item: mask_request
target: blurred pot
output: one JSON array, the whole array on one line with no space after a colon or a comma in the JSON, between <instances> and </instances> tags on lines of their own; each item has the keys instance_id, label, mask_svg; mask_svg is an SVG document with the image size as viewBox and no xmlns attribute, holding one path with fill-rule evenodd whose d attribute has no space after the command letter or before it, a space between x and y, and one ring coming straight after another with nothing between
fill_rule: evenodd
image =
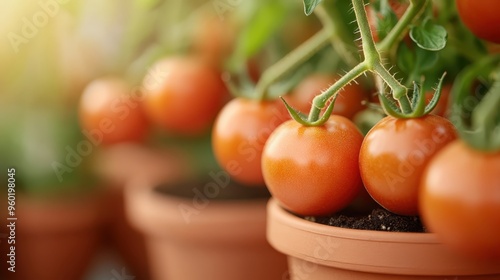
<instances>
[{"instance_id":1,"label":"blurred pot","mask_svg":"<svg viewBox=\"0 0 500 280\"><path fill-rule=\"evenodd\" d=\"M104 178L108 186L101 212L105 214L105 240L117 254L127 267L127 271L138 280L150 280L149 261L146 251L145 235L130 224L126 217L124 202L124 188L126 183L136 178L141 178L152 183L171 179L183 173L182 169L183 163L179 156L171 151L156 149L137 144L124 143L111 146L101 150L96 160L97 172Z\"/></svg>"},{"instance_id":2,"label":"blurred pot","mask_svg":"<svg viewBox=\"0 0 500 280\"><path fill-rule=\"evenodd\" d=\"M116 253L120 259L125 265L129 274L134 276L138 280L146 280L150 279L149 264L147 255L144 235L131 226L125 215L124 202L124 195L123 188L114 187L110 187L104 200L103 209L102 213L106 213L104 240L106 245L111 247L110 249Z\"/></svg>"},{"instance_id":3,"label":"blurred pot","mask_svg":"<svg viewBox=\"0 0 500 280\"><path fill-rule=\"evenodd\" d=\"M324 280L328 279L345 280L349 279L368 280L397 279L406 280L429 279L435 280L490 279L500 279L500 264L457 255L451 251L444 245L438 242L435 234L425 233L403 233L348 229L318 224L295 216L281 208L275 200L270 200L268 207L268 226L267 237L272 246L281 252L287 255L290 269L290 280L305 279Z\"/></svg>"},{"instance_id":4,"label":"blurred pot","mask_svg":"<svg viewBox=\"0 0 500 280\"><path fill-rule=\"evenodd\" d=\"M16 264L16 273L9 273L7 279L20 280L32 279L43 280L57 280L82 279L96 254L100 244L100 231L102 224L100 202L100 195L95 194L86 196L51 199L41 199L23 196L19 196L16 205L16 215L18 219L16 223L16 240L15 244Z\"/></svg>"},{"instance_id":5,"label":"blurred pot","mask_svg":"<svg viewBox=\"0 0 500 280\"><path fill-rule=\"evenodd\" d=\"M229 182L229 178L219 174L213 176L211 180L159 186L154 184L147 187L130 187L126 189L126 201L128 216L134 225L147 235L148 252L150 257L153 279L160 280L254 280L281 279L287 272L286 257L270 247L265 238L266 214L265 206L269 195L266 189L253 189L236 186ZM137 180L134 184L140 184Z\"/></svg>"}]
</instances>

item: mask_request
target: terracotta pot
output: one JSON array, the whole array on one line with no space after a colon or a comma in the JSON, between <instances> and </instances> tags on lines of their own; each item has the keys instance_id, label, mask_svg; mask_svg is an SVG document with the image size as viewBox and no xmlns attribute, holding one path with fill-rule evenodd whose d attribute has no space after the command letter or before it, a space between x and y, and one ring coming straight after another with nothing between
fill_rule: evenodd
<instances>
[{"instance_id":1,"label":"terracotta pot","mask_svg":"<svg viewBox=\"0 0 500 280\"><path fill-rule=\"evenodd\" d=\"M93 196L49 199L30 198L23 196L19 196L16 205L16 215L18 219L16 223L16 272L8 275L7 279L20 280L32 279L43 280L57 280L82 279L98 250L100 243L100 232L102 224L100 209L100 195Z\"/></svg>"},{"instance_id":2,"label":"terracotta pot","mask_svg":"<svg viewBox=\"0 0 500 280\"><path fill-rule=\"evenodd\" d=\"M308 221L291 214L280 207L275 200L270 200L268 207L268 226L267 237L273 247L287 255L290 269L290 279L295 280L304 279L319 280L328 279L345 280L349 279L366 280L399 279L403 280L424 279L456 280L469 279L500 279L500 263L481 260L471 259L454 253L437 240L435 234L425 233L402 233L347 229L323 225Z\"/></svg>"},{"instance_id":3,"label":"terracotta pot","mask_svg":"<svg viewBox=\"0 0 500 280\"><path fill-rule=\"evenodd\" d=\"M110 187L104 201L103 209L102 213L106 213L105 228L104 238L106 246L109 246L112 251L116 252L118 258L124 263L127 268L126 270L128 275L134 276L136 280L146 280L150 279L149 266L144 235L136 229L132 227L125 214L124 201L124 195L123 188L115 187Z\"/></svg>"},{"instance_id":4,"label":"terracotta pot","mask_svg":"<svg viewBox=\"0 0 500 280\"><path fill-rule=\"evenodd\" d=\"M131 187L126 189L126 200L128 215L134 225L147 235L148 252L152 263L152 279L161 280L261 280L282 279L287 270L286 257L276 251L267 243L265 235L267 198L228 200L207 200L207 196L215 197L226 190L234 189L230 185L219 191L201 192L190 197L188 193L202 185L186 184L181 186L185 193L182 197L165 192L160 192L154 187ZM207 183L203 186L208 186L212 183ZM174 188L170 186L166 189Z\"/></svg>"},{"instance_id":5,"label":"terracotta pot","mask_svg":"<svg viewBox=\"0 0 500 280\"><path fill-rule=\"evenodd\" d=\"M95 159L95 167L96 171L106 183L108 187L102 208L102 212L105 216L105 241L123 262L127 268L127 273L134 276L136 280L150 280L149 263L147 254L144 234L131 226L125 215L124 200L124 187L127 182L139 178L151 183L156 183L174 178L183 174L185 164L179 154L172 150L153 148L138 144L126 143L111 146L101 150Z\"/></svg>"}]
</instances>

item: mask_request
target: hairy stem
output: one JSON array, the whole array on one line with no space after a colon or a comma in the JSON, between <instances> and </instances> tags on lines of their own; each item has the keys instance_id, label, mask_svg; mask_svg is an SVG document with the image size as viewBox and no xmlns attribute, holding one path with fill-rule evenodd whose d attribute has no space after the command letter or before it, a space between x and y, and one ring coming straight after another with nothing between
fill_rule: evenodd
<instances>
[{"instance_id":1,"label":"hairy stem","mask_svg":"<svg viewBox=\"0 0 500 280\"><path fill-rule=\"evenodd\" d=\"M327 101L337 93L341 89L348 84L354 81L358 77L368 70L367 64L363 62L357 65L344 75L331 86L326 90L319 95L314 98L312 107L308 117L308 121L313 122L319 119L320 112L326 105Z\"/></svg>"},{"instance_id":2,"label":"hairy stem","mask_svg":"<svg viewBox=\"0 0 500 280\"><path fill-rule=\"evenodd\" d=\"M368 20L363 0L353 0L352 2L357 21L362 42L362 48L364 56L365 61L368 65L369 69L373 69L373 66L378 63L381 59L374 42L373 37L371 30L369 26Z\"/></svg>"},{"instance_id":3,"label":"hairy stem","mask_svg":"<svg viewBox=\"0 0 500 280\"><path fill-rule=\"evenodd\" d=\"M411 106L408 98L406 94L407 92L407 88L403 86L400 82L396 80L392 74L382 65L380 54L374 42L372 33L370 29L366 12L363 0L353 0L353 6L356 16L362 41L363 52L365 57L365 63L367 64L368 70L372 71L379 75L391 89L393 94L394 99L398 100L400 106L403 113L407 113L411 112ZM425 1L423 0L414 0L417 1Z\"/></svg>"},{"instance_id":4,"label":"hairy stem","mask_svg":"<svg viewBox=\"0 0 500 280\"><path fill-rule=\"evenodd\" d=\"M341 16L339 14L339 10L334 7L325 6L328 4L323 2L321 6L320 4L315 10L315 14L323 25L325 29L329 30L330 34L330 41L333 48L340 56L344 60L346 64L352 67L359 63L359 59L356 59L353 54L356 53L356 49L349 49L349 47L353 45L345 43L344 37L345 38L349 37L345 34L346 30L342 25L343 25Z\"/></svg>"}]
</instances>

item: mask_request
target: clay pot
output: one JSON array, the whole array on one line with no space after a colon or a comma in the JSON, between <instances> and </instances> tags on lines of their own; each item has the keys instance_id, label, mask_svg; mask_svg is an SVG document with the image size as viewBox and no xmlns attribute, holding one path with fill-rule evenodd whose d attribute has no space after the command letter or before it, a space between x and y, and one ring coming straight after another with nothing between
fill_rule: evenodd
<instances>
[{"instance_id":1,"label":"clay pot","mask_svg":"<svg viewBox=\"0 0 500 280\"><path fill-rule=\"evenodd\" d=\"M126 182L139 178L146 180L151 183L163 181L180 176L183 172L184 164L180 156L173 151L165 149L153 148L138 144L126 143L111 146L101 150L95 159L95 167L96 171L106 183L107 187L102 207L102 212L105 219L105 243L110 246L111 250L117 253L117 257L125 264L127 272L138 280L150 280L149 264L144 235L136 229L132 227L125 214L124 197L124 189Z\"/></svg>"},{"instance_id":2,"label":"clay pot","mask_svg":"<svg viewBox=\"0 0 500 280\"><path fill-rule=\"evenodd\" d=\"M217 189L216 179L214 182L198 183L188 183L157 187L130 187L126 189L126 202L129 218L136 227L147 235L147 243L153 279L160 280L166 279L171 280L271 280L281 279L287 272L286 257L276 251L267 243L265 235L266 219L266 205L269 193L262 187L261 193L266 192L266 196L258 195L251 199L243 199L246 195L228 200L222 198L225 192L235 190L231 184ZM248 188L249 193L255 191ZM209 201L208 196L214 199Z\"/></svg>"},{"instance_id":3,"label":"clay pot","mask_svg":"<svg viewBox=\"0 0 500 280\"><path fill-rule=\"evenodd\" d=\"M275 200L270 200L268 207L268 226L267 237L272 246L288 256L290 279L294 280L305 279L324 280L328 279L345 280L349 279L366 280L399 279L403 280L430 279L451 280L474 279L500 279L500 263L481 260L471 259L454 253L437 240L435 234L425 233L403 233L348 229L328 226L311 222L293 215L281 208Z\"/></svg>"},{"instance_id":4,"label":"clay pot","mask_svg":"<svg viewBox=\"0 0 500 280\"><path fill-rule=\"evenodd\" d=\"M146 280L150 279L149 266L144 235L136 229L132 227L125 214L124 201L124 195L123 188L115 187L110 187L104 200L103 211L102 213L106 213L105 218L106 218L104 228L105 232L104 237L105 244L110 248L125 265L127 273L134 276L138 280Z\"/></svg>"},{"instance_id":5,"label":"clay pot","mask_svg":"<svg viewBox=\"0 0 500 280\"><path fill-rule=\"evenodd\" d=\"M16 215L18 219L16 223L16 272L8 275L7 279L20 280L32 279L43 280L57 280L82 279L99 248L100 242L100 232L102 224L100 209L100 195L61 198L53 199L44 199L19 196L16 205Z\"/></svg>"}]
</instances>

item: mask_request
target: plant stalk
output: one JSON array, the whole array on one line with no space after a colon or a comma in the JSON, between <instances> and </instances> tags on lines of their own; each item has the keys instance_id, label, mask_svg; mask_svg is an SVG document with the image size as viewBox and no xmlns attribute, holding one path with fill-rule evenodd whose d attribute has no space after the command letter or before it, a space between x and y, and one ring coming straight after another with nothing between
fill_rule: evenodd
<instances>
[{"instance_id":1,"label":"plant stalk","mask_svg":"<svg viewBox=\"0 0 500 280\"><path fill-rule=\"evenodd\" d=\"M399 41L400 37L407 31L410 24L414 19L422 10L425 7L428 0L411 0L409 5L407 9L403 15L394 27L381 42L377 44L377 47L380 52L387 52L391 50L395 44L395 43Z\"/></svg>"},{"instance_id":2,"label":"plant stalk","mask_svg":"<svg viewBox=\"0 0 500 280\"><path fill-rule=\"evenodd\" d=\"M313 122L319 119L320 113L322 109L326 106L326 102L332 97L341 89L348 84L354 81L358 77L368 70L368 65L364 62L357 65L344 75L331 86L329 88L313 99L313 105L310 112L308 117L308 121Z\"/></svg>"},{"instance_id":3,"label":"plant stalk","mask_svg":"<svg viewBox=\"0 0 500 280\"><path fill-rule=\"evenodd\" d=\"M334 50L340 55L347 65L349 65L352 67L359 63L359 59L356 59L353 54L357 50L350 50L348 45L343 38L349 37L345 35L345 30L342 26L341 17L338 13L338 10L334 7L328 8L325 2L315 8L315 14L325 28L329 30L330 34L330 38L331 44Z\"/></svg>"},{"instance_id":4,"label":"plant stalk","mask_svg":"<svg viewBox=\"0 0 500 280\"><path fill-rule=\"evenodd\" d=\"M312 56L328 44L330 39L330 34L328 30L324 28L318 32L302 44L264 71L262 76L256 86L256 96L261 100L266 99L267 93L270 86L275 82L287 74Z\"/></svg>"},{"instance_id":5,"label":"plant stalk","mask_svg":"<svg viewBox=\"0 0 500 280\"><path fill-rule=\"evenodd\" d=\"M406 94L407 92L407 88L403 86L400 82L396 80L392 74L382 65L380 54L374 42L372 33L370 29L366 12L363 0L352 0L354 10L357 20L362 41L363 52L365 57L365 61L369 70L374 72L380 76L388 85L392 90L394 99L398 101L403 113L411 113L411 105ZM417 1L425 1L423 0L414 0Z\"/></svg>"}]
</instances>

